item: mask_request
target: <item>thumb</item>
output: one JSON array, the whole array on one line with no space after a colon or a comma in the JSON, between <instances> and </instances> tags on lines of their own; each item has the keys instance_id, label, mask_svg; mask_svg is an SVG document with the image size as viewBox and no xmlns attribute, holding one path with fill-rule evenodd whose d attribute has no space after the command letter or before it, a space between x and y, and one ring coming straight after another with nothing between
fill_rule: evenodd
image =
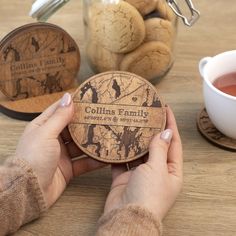
<instances>
[{"instance_id":1,"label":"thumb","mask_svg":"<svg viewBox=\"0 0 236 236\"><path fill-rule=\"evenodd\" d=\"M173 131L171 129L167 129L155 136L154 137L151 142L149 148L149 156L148 163L152 166L154 167L158 165L158 167L161 163L165 165L167 164L167 155L170 143L173 135Z\"/></svg>"},{"instance_id":2,"label":"thumb","mask_svg":"<svg viewBox=\"0 0 236 236\"><path fill-rule=\"evenodd\" d=\"M61 99L55 111L50 117L43 125L41 128L45 130L46 133L50 135L50 137L55 138L53 137L57 138L58 136L62 131L68 124L71 120L73 116L74 112L74 108L71 95L69 93L65 93Z\"/></svg>"}]
</instances>

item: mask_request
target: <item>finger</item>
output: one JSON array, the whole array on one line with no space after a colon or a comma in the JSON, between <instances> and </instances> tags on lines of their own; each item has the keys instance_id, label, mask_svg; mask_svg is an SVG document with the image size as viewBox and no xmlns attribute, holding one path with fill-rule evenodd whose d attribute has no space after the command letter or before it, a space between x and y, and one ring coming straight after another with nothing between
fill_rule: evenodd
<instances>
[{"instance_id":1,"label":"finger","mask_svg":"<svg viewBox=\"0 0 236 236\"><path fill-rule=\"evenodd\" d=\"M74 176L78 176L87 172L101 168L106 166L108 164L101 162L100 162L88 157L85 157L73 162L72 161L73 175Z\"/></svg>"},{"instance_id":2,"label":"finger","mask_svg":"<svg viewBox=\"0 0 236 236\"><path fill-rule=\"evenodd\" d=\"M173 139L175 138L181 142L179 133L178 128L177 126L175 117L173 112L169 106L166 107L167 121L166 128L168 129L172 129L173 131Z\"/></svg>"},{"instance_id":3,"label":"finger","mask_svg":"<svg viewBox=\"0 0 236 236\"><path fill-rule=\"evenodd\" d=\"M80 156L84 154L82 150L78 148L78 147L73 141L67 144L66 145L67 150L71 158L74 158Z\"/></svg>"},{"instance_id":4,"label":"finger","mask_svg":"<svg viewBox=\"0 0 236 236\"><path fill-rule=\"evenodd\" d=\"M167 156L170 143L172 138L173 132L171 129L167 129L155 136L154 137L151 141L149 148L149 158L147 162L152 166L154 167L158 166L167 167Z\"/></svg>"},{"instance_id":5,"label":"finger","mask_svg":"<svg viewBox=\"0 0 236 236\"><path fill-rule=\"evenodd\" d=\"M58 101L54 103L50 106L41 114L33 120L28 124L25 130L25 132L29 132L43 125L51 116L55 111L59 105L59 101Z\"/></svg>"},{"instance_id":6,"label":"finger","mask_svg":"<svg viewBox=\"0 0 236 236\"><path fill-rule=\"evenodd\" d=\"M61 133L60 135L62 139L65 144L69 142L73 141L72 137L71 137L68 127L65 127Z\"/></svg>"},{"instance_id":7,"label":"finger","mask_svg":"<svg viewBox=\"0 0 236 236\"><path fill-rule=\"evenodd\" d=\"M124 173L128 171L126 164L114 164L111 166L112 176L112 180L116 179L117 177Z\"/></svg>"},{"instance_id":8,"label":"finger","mask_svg":"<svg viewBox=\"0 0 236 236\"><path fill-rule=\"evenodd\" d=\"M65 93L61 100L59 105L55 111L47 121L41 127L50 138L57 138L62 131L68 124L71 120L73 116L74 112L74 108L71 96L69 93Z\"/></svg>"},{"instance_id":9,"label":"finger","mask_svg":"<svg viewBox=\"0 0 236 236\"><path fill-rule=\"evenodd\" d=\"M167 163L168 161L168 165L171 169L171 172L175 174L176 175L180 176L182 175L183 163L183 159L182 148L181 139L179 133L174 115L171 109L168 106L167 111L167 128L169 128L173 130L173 135L170 147L169 149L168 158Z\"/></svg>"}]
</instances>

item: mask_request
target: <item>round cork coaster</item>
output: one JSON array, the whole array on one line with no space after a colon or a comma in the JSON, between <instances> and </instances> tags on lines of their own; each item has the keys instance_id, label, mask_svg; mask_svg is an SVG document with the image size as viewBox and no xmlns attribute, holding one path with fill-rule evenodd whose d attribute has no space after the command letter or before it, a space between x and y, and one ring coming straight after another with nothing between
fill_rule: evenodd
<instances>
[{"instance_id":1,"label":"round cork coaster","mask_svg":"<svg viewBox=\"0 0 236 236\"><path fill-rule=\"evenodd\" d=\"M205 108L203 109L202 109L198 115L197 120L197 125L198 129L201 133L207 140L220 147L231 150L236 151L236 140L228 137L223 134L218 130L216 128L211 121L209 117Z\"/></svg>"},{"instance_id":2,"label":"round cork coaster","mask_svg":"<svg viewBox=\"0 0 236 236\"><path fill-rule=\"evenodd\" d=\"M0 43L0 91L11 100L18 100L67 90L73 87L75 83L76 76L79 70L80 64L80 54L79 49L71 36L62 29L57 26L47 23L35 23L22 26L9 33Z\"/></svg>"},{"instance_id":3,"label":"round cork coaster","mask_svg":"<svg viewBox=\"0 0 236 236\"><path fill-rule=\"evenodd\" d=\"M89 156L103 162L110 163L124 163L132 161L144 156L148 151L150 141L154 135L160 132L165 128L166 122L166 110L162 101L159 96L155 87L143 78L131 73L118 71L107 72L96 75L92 77L79 86L74 95L73 100L75 107L75 114L69 126L69 130L73 139L80 149Z\"/></svg>"}]
</instances>

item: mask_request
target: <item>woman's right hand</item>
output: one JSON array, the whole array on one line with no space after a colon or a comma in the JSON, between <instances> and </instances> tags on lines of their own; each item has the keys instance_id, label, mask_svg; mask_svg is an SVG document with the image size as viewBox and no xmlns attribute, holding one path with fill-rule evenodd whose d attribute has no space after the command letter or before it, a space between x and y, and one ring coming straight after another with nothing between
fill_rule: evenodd
<instances>
[{"instance_id":1,"label":"woman's right hand","mask_svg":"<svg viewBox=\"0 0 236 236\"><path fill-rule=\"evenodd\" d=\"M129 204L135 204L147 209L157 217L159 221L162 221L165 216L175 202L176 199L181 190L183 177L182 172L182 148L181 141L174 116L170 108L167 108L167 129L160 134L155 136L151 142L149 149L149 156L147 162L138 166L136 169L128 171L125 166L114 166L112 170L113 180L110 192L107 198L105 206L104 213L107 213L115 209L122 208Z\"/></svg>"}]
</instances>

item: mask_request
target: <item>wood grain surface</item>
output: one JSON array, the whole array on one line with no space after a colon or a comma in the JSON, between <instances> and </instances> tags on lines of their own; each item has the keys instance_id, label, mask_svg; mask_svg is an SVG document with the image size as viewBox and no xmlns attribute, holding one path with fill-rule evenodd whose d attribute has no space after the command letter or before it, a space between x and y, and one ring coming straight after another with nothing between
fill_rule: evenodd
<instances>
[{"instance_id":1,"label":"wood grain surface","mask_svg":"<svg viewBox=\"0 0 236 236\"><path fill-rule=\"evenodd\" d=\"M236 43L235 23L236 19L236 9L234 0L221 1L207 0L195 0L195 5L201 12L201 18L191 29L184 26L179 21L179 29L176 47L176 60L174 66L168 76L157 85L162 97L174 110L182 139L184 151L184 181L183 190L174 206L164 221L164 236L231 236L236 235L236 157L235 153L221 149L207 142L199 133L196 126L196 118L198 113L203 106L202 82L198 72L198 62L202 57L214 55L223 51L235 49ZM109 190L111 181L109 166L107 168L83 175L73 180L56 204L39 219L21 228L15 235L25 236L36 235L80 235L84 236L94 235L96 223L102 212L106 196ZM1 0L0 13L0 38L4 37L8 32L19 26L33 21L28 15L32 1L26 0ZM59 25L72 35L82 50L83 59L83 43L84 39L82 21L81 0L72 0L48 21ZM0 162L13 154L18 140L27 122L16 121L0 114ZM79 79L83 80L91 75L91 73L83 60Z\"/></svg>"}]
</instances>

